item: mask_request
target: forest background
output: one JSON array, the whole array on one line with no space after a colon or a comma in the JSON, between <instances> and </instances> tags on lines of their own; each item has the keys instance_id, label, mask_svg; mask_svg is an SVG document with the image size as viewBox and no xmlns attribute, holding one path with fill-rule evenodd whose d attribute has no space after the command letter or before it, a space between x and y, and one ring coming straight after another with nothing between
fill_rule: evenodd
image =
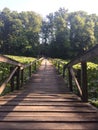
<instances>
[{"instance_id":1,"label":"forest background","mask_svg":"<svg viewBox=\"0 0 98 130\"><path fill-rule=\"evenodd\" d=\"M15 55L30 56L34 57L43 56L59 58L66 59L73 58L73 57L83 53L86 49L87 50L98 43L98 16L95 14L89 14L86 12L82 11L78 11L70 13L69 13L67 9L63 8L61 8L53 13L49 13L46 17L47 18L42 18L42 16L35 12L31 11L21 11L23 12L12 11L8 8L4 8L0 13L0 53L3 54Z\"/></svg>"}]
</instances>

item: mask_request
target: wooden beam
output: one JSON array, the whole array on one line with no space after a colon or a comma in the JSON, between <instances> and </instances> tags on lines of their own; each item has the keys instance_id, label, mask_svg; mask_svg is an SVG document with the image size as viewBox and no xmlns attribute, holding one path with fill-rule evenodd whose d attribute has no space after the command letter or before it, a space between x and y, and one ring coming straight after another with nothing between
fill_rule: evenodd
<instances>
[{"instance_id":1,"label":"wooden beam","mask_svg":"<svg viewBox=\"0 0 98 130\"><path fill-rule=\"evenodd\" d=\"M0 62L3 62L8 63L14 65L21 66L25 66L23 64L17 61L5 56L1 55L0 56Z\"/></svg>"},{"instance_id":2,"label":"wooden beam","mask_svg":"<svg viewBox=\"0 0 98 130\"><path fill-rule=\"evenodd\" d=\"M16 72L16 89L19 90L20 86L20 68L19 66Z\"/></svg>"},{"instance_id":3,"label":"wooden beam","mask_svg":"<svg viewBox=\"0 0 98 130\"><path fill-rule=\"evenodd\" d=\"M81 81L82 89L82 99L85 103L86 102L88 101L88 94L87 81L87 63L85 61L81 63L82 73L82 83Z\"/></svg>"},{"instance_id":4,"label":"wooden beam","mask_svg":"<svg viewBox=\"0 0 98 130\"><path fill-rule=\"evenodd\" d=\"M69 79L69 86L71 93L73 91L72 78L72 76L69 68L68 67Z\"/></svg>"},{"instance_id":5,"label":"wooden beam","mask_svg":"<svg viewBox=\"0 0 98 130\"><path fill-rule=\"evenodd\" d=\"M21 80L20 87L22 87L24 82L24 69L22 69L20 70L21 74L21 78L20 76Z\"/></svg>"},{"instance_id":6,"label":"wooden beam","mask_svg":"<svg viewBox=\"0 0 98 130\"><path fill-rule=\"evenodd\" d=\"M76 77L75 76L73 69L74 68L70 68L70 72L73 78L73 79L75 82L79 91L80 95L81 97L82 95L82 91L80 86L78 82Z\"/></svg>"},{"instance_id":7,"label":"wooden beam","mask_svg":"<svg viewBox=\"0 0 98 130\"><path fill-rule=\"evenodd\" d=\"M14 81L15 73L17 72L15 72L10 80L11 92L15 91L14 90ZM10 72L11 74L14 69L14 67L10 67Z\"/></svg>"},{"instance_id":8,"label":"wooden beam","mask_svg":"<svg viewBox=\"0 0 98 130\"><path fill-rule=\"evenodd\" d=\"M32 63L29 67L29 79L31 77L32 73Z\"/></svg>"},{"instance_id":9,"label":"wooden beam","mask_svg":"<svg viewBox=\"0 0 98 130\"><path fill-rule=\"evenodd\" d=\"M15 68L10 75L0 87L0 94L3 92L7 84L13 76L18 68L19 67L15 67Z\"/></svg>"}]
</instances>

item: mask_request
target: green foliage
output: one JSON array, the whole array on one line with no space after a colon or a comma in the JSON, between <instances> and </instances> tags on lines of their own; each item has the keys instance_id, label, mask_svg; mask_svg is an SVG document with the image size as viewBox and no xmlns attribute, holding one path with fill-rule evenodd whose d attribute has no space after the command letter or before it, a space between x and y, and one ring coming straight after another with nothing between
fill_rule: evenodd
<instances>
[{"instance_id":1,"label":"green foliage","mask_svg":"<svg viewBox=\"0 0 98 130\"><path fill-rule=\"evenodd\" d=\"M37 56L38 52L39 40L39 35L41 28L42 19L40 15L36 13L31 11L18 13L19 12L14 11L10 11L7 7L0 12L0 49L1 53L6 54L18 55L33 56Z\"/></svg>"},{"instance_id":2,"label":"green foliage","mask_svg":"<svg viewBox=\"0 0 98 130\"><path fill-rule=\"evenodd\" d=\"M51 57L56 58L56 57L59 58L64 58L68 57L69 54L68 53L70 47L68 46L70 46L69 41L69 32L70 32L68 27L68 23L67 19L68 15L68 11L63 8L60 8L59 10L53 13L51 13L47 16L47 20L43 21L42 28L42 33L41 31L42 37L42 41L44 49L45 47L44 51L42 47L41 52L41 54Z\"/></svg>"},{"instance_id":3,"label":"green foliage","mask_svg":"<svg viewBox=\"0 0 98 130\"><path fill-rule=\"evenodd\" d=\"M78 11L78 12L71 13L69 16L70 30L70 40L71 46L75 54L76 55L77 55L84 52L86 50L87 50L95 44L95 40L94 29L95 24L93 20L89 17L87 13L82 11Z\"/></svg>"},{"instance_id":4,"label":"green foliage","mask_svg":"<svg viewBox=\"0 0 98 130\"><path fill-rule=\"evenodd\" d=\"M38 14L32 11L22 12L18 13L17 11L12 11L7 8L4 8L0 13L0 52L3 54L16 55L31 56L36 57L39 55L43 55L49 57L66 59L71 58L83 52L88 49L94 45L98 42L98 18L95 14L89 15L85 12L83 11L79 11L71 13L68 13L68 10L61 8L57 11L48 15L47 15L46 19L42 19L42 17Z\"/></svg>"},{"instance_id":5,"label":"green foliage","mask_svg":"<svg viewBox=\"0 0 98 130\"><path fill-rule=\"evenodd\" d=\"M88 72L87 70L88 76L88 85L89 97L93 99L93 98L97 98L98 100L98 86L97 88L98 82L98 77L97 79L98 75L98 72L97 74L98 70L98 64L95 64L90 62L89 64L88 62Z\"/></svg>"},{"instance_id":6,"label":"green foliage","mask_svg":"<svg viewBox=\"0 0 98 130\"><path fill-rule=\"evenodd\" d=\"M78 55L83 53L86 49L87 50L96 44L98 40L98 21L98 17L95 15L89 15L85 12L83 11L79 11L71 13L68 13L68 10L63 9L65 8L60 8L59 10L53 13L50 13L43 22L42 25L41 37L42 39L41 54L54 58L61 58L66 59L71 58Z\"/></svg>"},{"instance_id":7,"label":"green foliage","mask_svg":"<svg viewBox=\"0 0 98 130\"><path fill-rule=\"evenodd\" d=\"M6 63L0 63L0 86L2 82L6 79L8 74L10 73L10 67L12 66Z\"/></svg>"},{"instance_id":8,"label":"green foliage","mask_svg":"<svg viewBox=\"0 0 98 130\"><path fill-rule=\"evenodd\" d=\"M92 100L90 101L92 105L96 106L98 109L98 100L96 101Z\"/></svg>"}]
</instances>

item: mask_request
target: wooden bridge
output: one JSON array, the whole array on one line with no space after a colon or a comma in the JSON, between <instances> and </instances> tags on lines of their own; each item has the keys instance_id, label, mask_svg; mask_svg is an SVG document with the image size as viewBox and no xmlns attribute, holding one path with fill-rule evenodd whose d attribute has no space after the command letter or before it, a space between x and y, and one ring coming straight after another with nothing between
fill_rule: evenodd
<instances>
[{"instance_id":1,"label":"wooden bridge","mask_svg":"<svg viewBox=\"0 0 98 130\"><path fill-rule=\"evenodd\" d=\"M65 130L71 129L94 130L98 129L98 109L97 109L87 102L87 97L83 98L84 94L86 94L85 90L80 90L80 87L74 75L73 70L71 67L73 64L78 62L78 60L73 61L64 66L63 71L63 77L59 74L52 64L53 63L49 62L46 58L42 62L40 67L36 73L32 75L28 83L18 90L19 88L22 84L23 74L23 70L21 70L21 82L19 85L19 78L18 80L19 74L19 69L15 68L12 72L10 76L6 81L0 88L0 92L2 92L5 87L5 85L12 77L11 85L15 85L13 83L13 75L16 76L17 84L18 85L17 90L14 91L12 87L12 92L9 94L0 97L0 130L41 130L51 130L55 129L58 130L67 129ZM67 88L69 87L65 85L64 79L63 81L64 73L64 72L67 66L70 72L69 74L70 80L70 88ZM76 96L72 91L72 84L71 79L73 78L78 86L80 93L80 97ZM23 65L9 59L7 61L8 62L15 65L21 66L21 69L26 67L28 67ZM82 69L84 65L85 69L85 64L83 56L82 57L78 59L81 63L83 57L83 63ZM6 58L7 57L1 57L0 61L6 62ZM90 56L88 51L85 58L89 58ZM30 71L29 75L31 75L31 66L28 65ZM84 70L83 68L83 75L85 76ZM60 62L58 65L58 70L59 68ZM17 70L17 74L15 74L16 69ZM85 88L87 86L84 84ZM84 80L85 83L87 82ZM82 80L84 79L83 77ZM81 98L82 96L82 101Z\"/></svg>"}]
</instances>

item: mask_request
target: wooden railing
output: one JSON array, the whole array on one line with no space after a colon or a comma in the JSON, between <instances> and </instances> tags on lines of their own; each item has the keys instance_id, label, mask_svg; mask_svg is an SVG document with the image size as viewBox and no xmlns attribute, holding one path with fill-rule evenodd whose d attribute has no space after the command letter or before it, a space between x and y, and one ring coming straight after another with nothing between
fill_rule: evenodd
<instances>
[{"instance_id":1,"label":"wooden railing","mask_svg":"<svg viewBox=\"0 0 98 130\"><path fill-rule=\"evenodd\" d=\"M65 64L59 61L56 62L57 66L59 72L62 73L63 78L65 78L66 69L67 71L68 69L68 73L69 85L70 91L73 91L73 84L72 80L74 80L76 85L79 92L80 98L81 96L82 101L87 102L88 100L88 94L87 79L87 61L89 61L90 60L98 55L98 44L92 48L91 49L87 51L83 54L72 60L67 64ZM74 65L78 64L79 62L81 66L81 69L77 70L77 75L73 68L73 64ZM60 72L61 67L62 67L62 71Z\"/></svg>"},{"instance_id":2,"label":"wooden railing","mask_svg":"<svg viewBox=\"0 0 98 130\"><path fill-rule=\"evenodd\" d=\"M39 64L43 59L43 58L38 59L40 60L35 60L32 62L28 64L23 64L14 60L12 60L12 59L5 56L2 56L1 54L0 58L0 62L3 62L11 64L15 66L16 67L10 67L10 74L6 80L4 81L0 87L0 94L2 94L2 93L6 87L9 81L10 83L11 91L14 91L14 89L19 90L23 85L25 81L24 78L25 73L24 75L25 68L26 69L28 69L28 75L26 74L28 80L32 75L32 65L34 69L36 72L37 67Z\"/></svg>"}]
</instances>

